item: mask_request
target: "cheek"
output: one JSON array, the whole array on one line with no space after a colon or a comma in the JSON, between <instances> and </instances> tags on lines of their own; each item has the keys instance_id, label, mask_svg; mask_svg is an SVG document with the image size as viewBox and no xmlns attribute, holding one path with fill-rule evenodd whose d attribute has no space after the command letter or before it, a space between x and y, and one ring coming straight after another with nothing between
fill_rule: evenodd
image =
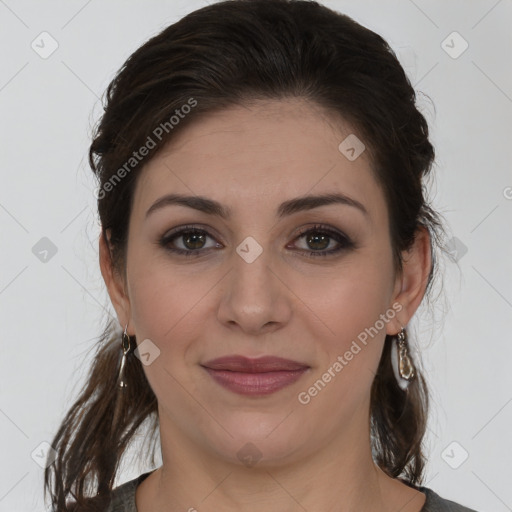
<instances>
[{"instance_id":1,"label":"cheek","mask_svg":"<svg viewBox=\"0 0 512 512\"><path fill-rule=\"evenodd\" d=\"M167 411L178 411L186 417L195 417L197 422L201 421L201 416L189 395L197 395L196 383L190 379L190 367L186 360L193 360L193 340L204 338L205 303L204 298L213 285L195 275L181 275L169 268L156 265L146 265L147 271L139 273L133 272L131 276L130 299L132 314L137 336L137 345L148 339L155 345L146 345L158 355L142 368L153 391ZM179 423L182 419L175 417L175 422Z\"/></svg>"},{"instance_id":2,"label":"cheek","mask_svg":"<svg viewBox=\"0 0 512 512\"><path fill-rule=\"evenodd\" d=\"M176 264L159 251L151 250L141 247L139 251L134 250L127 270L129 286L131 312L137 336L137 344L147 339L154 343L160 352L154 363L144 367L145 373L153 388L179 391L179 383L188 382L187 386L195 386L190 380L190 370L196 363L210 331L204 327L216 316L212 298L215 294L215 285L220 282L222 276L205 268L199 269L200 265Z\"/></svg>"},{"instance_id":3,"label":"cheek","mask_svg":"<svg viewBox=\"0 0 512 512\"><path fill-rule=\"evenodd\" d=\"M296 399L303 409L305 423L314 422L316 417L331 417L333 421L331 426L345 423L358 411L362 412L367 405L372 384L380 361L385 335L385 325L379 317L387 310L382 299L370 283L366 284L360 280L340 283L337 292L329 292L329 300L322 301L319 307L324 306L323 314L318 316L325 318L330 332L321 323L312 334L316 342L317 364L311 376L302 386Z\"/></svg>"},{"instance_id":4,"label":"cheek","mask_svg":"<svg viewBox=\"0 0 512 512\"><path fill-rule=\"evenodd\" d=\"M143 273L133 275L130 287L130 300L133 319L139 336L153 340L157 345L173 352L180 349L180 340L186 340L195 336L195 331L199 329L202 324L199 320L202 314L201 301L211 287L205 280L192 275L180 275L171 269L159 269L154 268Z\"/></svg>"},{"instance_id":5,"label":"cheek","mask_svg":"<svg viewBox=\"0 0 512 512\"><path fill-rule=\"evenodd\" d=\"M376 265L362 261L358 264L341 267L331 274L320 279L312 279L302 284L302 288L297 294L325 324L326 333L342 338L353 337L366 328L372 326L389 305L393 288L388 265Z\"/></svg>"},{"instance_id":6,"label":"cheek","mask_svg":"<svg viewBox=\"0 0 512 512\"><path fill-rule=\"evenodd\" d=\"M340 355L343 359L343 371L336 374L342 376L337 381L345 381L362 385L368 387L378 366L385 337L387 323L395 317L396 311L390 307L392 286L390 261L375 265L372 261L362 261L357 264L349 265L328 279L312 281L298 293L314 314L309 314L311 331L317 344L318 359L321 363L317 369L317 376L323 374L337 361Z\"/></svg>"}]
</instances>

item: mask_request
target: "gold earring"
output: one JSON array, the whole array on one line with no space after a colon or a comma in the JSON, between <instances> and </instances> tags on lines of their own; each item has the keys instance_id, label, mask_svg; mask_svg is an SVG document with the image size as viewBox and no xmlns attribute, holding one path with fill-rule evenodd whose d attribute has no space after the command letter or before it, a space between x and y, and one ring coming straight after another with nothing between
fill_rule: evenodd
<instances>
[{"instance_id":1,"label":"gold earring","mask_svg":"<svg viewBox=\"0 0 512 512\"><path fill-rule=\"evenodd\" d=\"M408 345L407 332L403 326L400 331L396 336L396 348L397 356L394 355L392 350L392 361L396 379L401 389L406 390L411 381L416 377L416 373L414 365L408 351Z\"/></svg>"},{"instance_id":2,"label":"gold earring","mask_svg":"<svg viewBox=\"0 0 512 512\"><path fill-rule=\"evenodd\" d=\"M132 348L131 343L131 339L127 332L127 323L122 336L121 344L123 353L120 368L118 377L119 383L119 387L123 389L127 387L127 383L124 380L124 370L126 362L127 355L131 352Z\"/></svg>"},{"instance_id":3,"label":"gold earring","mask_svg":"<svg viewBox=\"0 0 512 512\"><path fill-rule=\"evenodd\" d=\"M398 334L399 363L399 369L400 377L408 381L412 380L415 376L415 369L411 359L408 353L407 337L405 329L403 326L401 330Z\"/></svg>"}]
</instances>

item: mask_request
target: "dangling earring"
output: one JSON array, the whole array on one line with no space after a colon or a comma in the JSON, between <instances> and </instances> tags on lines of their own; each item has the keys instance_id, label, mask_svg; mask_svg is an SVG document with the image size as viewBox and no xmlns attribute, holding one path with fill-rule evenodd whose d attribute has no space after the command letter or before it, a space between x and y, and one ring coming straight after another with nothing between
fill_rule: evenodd
<instances>
[{"instance_id":1,"label":"dangling earring","mask_svg":"<svg viewBox=\"0 0 512 512\"><path fill-rule=\"evenodd\" d=\"M123 389L127 387L127 383L124 380L124 370L126 362L127 355L131 352L132 348L131 343L131 339L127 332L127 323L122 336L121 344L123 353L120 368L118 377L119 383L119 387Z\"/></svg>"},{"instance_id":2,"label":"dangling earring","mask_svg":"<svg viewBox=\"0 0 512 512\"><path fill-rule=\"evenodd\" d=\"M402 390L406 390L410 383L416 375L415 368L411 358L408 352L407 334L405 328L402 326L400 331L393 340L393 345L391 353L392 355L392 364L396 379L399 386Z\"/></svg>"}]
</instances>

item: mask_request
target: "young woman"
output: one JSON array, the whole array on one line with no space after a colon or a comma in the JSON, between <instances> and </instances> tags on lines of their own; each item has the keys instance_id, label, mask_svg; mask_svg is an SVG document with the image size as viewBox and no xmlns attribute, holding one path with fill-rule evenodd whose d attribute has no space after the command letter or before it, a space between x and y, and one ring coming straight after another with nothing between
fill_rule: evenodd
<instances>
[{"instance_id":1,"label":"young woman","mask_svg":"<svg viewBox=\"0 0 512 512\"><path fill-rule=\"evenodd\" d=\"M379 35L316 2L297 0L239 0L216 3L191 13L144 44L128 60L108 88L105 110L90 149L90 164L98 180L99 244L100 266L120 326L107 324L86 386L51 443L59 455L44 477L56 511L245 511L250 512L333 511L400 512L470 511L421 485L425 463L422 445L427 420L428 392L417 358L410 352L407 325L431 288L443 225L424 195L424 181L435 158L426 121L415 105L415 93L394 53ZM163 465L113 489L121 457L138 433L149 439L158 427Z\"/></svg>"}]
</instances>

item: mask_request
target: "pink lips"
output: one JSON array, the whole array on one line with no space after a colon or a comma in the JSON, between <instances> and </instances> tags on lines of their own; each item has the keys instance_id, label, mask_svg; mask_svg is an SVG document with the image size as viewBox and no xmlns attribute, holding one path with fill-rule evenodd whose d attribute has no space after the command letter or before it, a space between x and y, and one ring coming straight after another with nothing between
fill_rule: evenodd
<instances>
[{"instance_id":1,"label":"pink lips","mask_svg":"<svg viewBox=\"0 0 512 512\"><path fill-rule=\"evenodd\" d=\"M245 395L267 395L275 392L295 382L308 370L309 366L298 362L277 357L267 356L256 359L252 359L241 356L233 355L211 360L202 365L217 383L234 392Z\"/></svg>"}]
</instances>

